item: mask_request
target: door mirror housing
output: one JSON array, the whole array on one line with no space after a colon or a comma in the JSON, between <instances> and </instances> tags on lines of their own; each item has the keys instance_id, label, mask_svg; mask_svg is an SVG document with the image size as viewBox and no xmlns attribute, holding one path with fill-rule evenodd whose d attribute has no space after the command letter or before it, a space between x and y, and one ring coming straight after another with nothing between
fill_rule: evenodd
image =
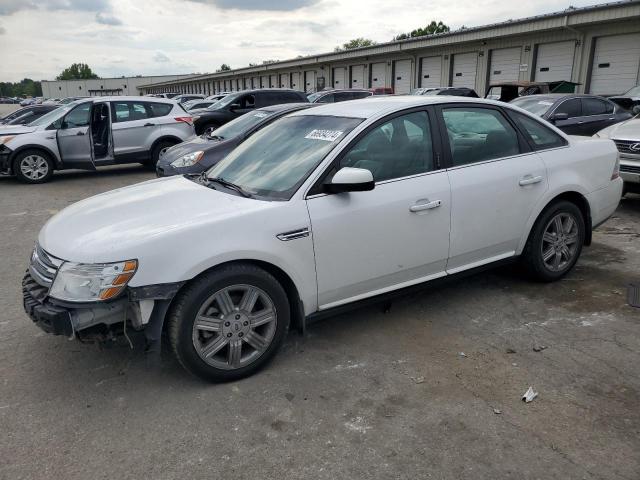
<instances>
[{"instance_id":1,"label":"door mirror housing","mask_svg":"<svg viewBox=\"0 0 640 480\"><path fill-rule=\"evenodd\" d=\"M556 122L561 121L567 120L569 117L567 113L555 113L550 117L550 121L555 124Z\"/></svg>"},{"instance_id":2,"label":"door mirror housing","mask_svg":"<svg viewBox=\"0 0 640 480\"><path fill-rule=\"evenodd\" d=\"M324 190L328 193L341 193L350 192L369 191L374 189L375 184L372 173L368 170L359 168L343 167L334 175L330 182L324 184Z\"/></svg>"}]
</instances>

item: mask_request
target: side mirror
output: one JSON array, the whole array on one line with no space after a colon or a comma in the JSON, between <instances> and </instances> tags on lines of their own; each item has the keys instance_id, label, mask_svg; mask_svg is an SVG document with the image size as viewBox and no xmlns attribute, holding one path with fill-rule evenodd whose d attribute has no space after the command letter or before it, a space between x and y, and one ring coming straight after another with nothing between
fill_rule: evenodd
<instances>
[{"instance_id":1,"label":"side mirror","mask_svg":"<svg viewBox=\"0 0 640 480\"><path fill-rule=\"evenodd\" d=\"M237 103L234 103L230 105L229 109L232 111L236 110L241 108L241 105Z\"/></svg>"},{"instance_id":2,"label":"side mirror","mask_svg":"<svg viewBox=\"0 0 640 480\"><path fill-rule=\"evenodd\" d=\"M561 121L567 120L569 117L567 113L555 113L550 117L550 121L555 124L556 122Z\"/></svg>"},{"instance_id":3,"label":"side mirror","mask_svg":"<svg viewBox=\"0 0 640 480\"><path fill-rule=\"evenodd\" d=\"M375 184L372 173L366 169L344 167L335 174L329 183L324 184L324 190L328 193L339 193L365 191L369 191L374 189Z\"/></svg>"},{"instance_id":4,"label":"side mirror","mask_svg":"<svg viewBox=\"0 0 640 480\"><path fill-rule=\"evenodd\" d=\"M640 105L637 105L632 108L632 113L635 115L640 115Z\"/></svg>"}]
</instances>

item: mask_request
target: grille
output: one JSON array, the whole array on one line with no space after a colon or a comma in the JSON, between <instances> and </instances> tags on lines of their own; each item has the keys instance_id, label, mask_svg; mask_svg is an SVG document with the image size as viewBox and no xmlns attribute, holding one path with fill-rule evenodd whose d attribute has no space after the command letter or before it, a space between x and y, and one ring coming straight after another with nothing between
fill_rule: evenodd
<instances>
[{"instance_id":1,"label":"grille","mask_svg":"<svg viewBox=\"0 0 640 480\"><path fill-rule=\"evenodd\" d=\"M640 155L640 150L632 150L631 147L633 145L640 145L640 141L615 140L614 141L619 152L623 153Z\"/></svg>"},{"instance_id":2,"label":"grille","mask_svg":"<svg viewBox=\"0 0 640 480\"><path fill-rule=\"evenodd\" d=\"M29 270L34 280L41 285L48 288L50 287L54 279L58 269L63 261L50 255L46 252L37 244L32 255L30 266Z\"/></svg>"},{"instance_id":3,"label":"grille","mask_svg":"<svg viewBox=\"0 0 640 480\"><path fill-rule=\"evenodd\" d=\"M620 172L636 173L640 174L640 166L620 165Z\"/></svg>"}]
</instances>

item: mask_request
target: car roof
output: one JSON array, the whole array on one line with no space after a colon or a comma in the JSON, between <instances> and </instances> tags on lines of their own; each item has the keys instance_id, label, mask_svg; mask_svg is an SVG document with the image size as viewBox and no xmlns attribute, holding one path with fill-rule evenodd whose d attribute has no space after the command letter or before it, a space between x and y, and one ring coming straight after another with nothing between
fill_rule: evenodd
<instances>
[{"instance_id":1,"label":"car roof","mask_svg":"<svg viewBox=\"0 0 640 480\"><path fill-rule=\"evenodd\" d=\"M340 117L360 118L365 119L375 117L379 115L407 108L425 106L449 103L471 103L486 104L504 106L504 102L468 97L440 96L397 95L399 96L371 96L366 99L362 99L326 104L313 108L310 112L304 111L292 113L292 116L301 115L335 116Z\"/></svg>"},{"instance_id":2,"label":"car roof","mask_svg":"<svg viewBox=\"0 0 640 480\"><path fill-rule=\"evenodd\" d=\"M276 113L287 111L299 110L300 109L309 108L317 104L298 102L300 103L289 103L267 106L255 110L257 111L268 111Z\"/></svg>"},{"instance_id":3,"label":"car roof","mask_svg":"<svg viewBox=\"0 0 640 480\"><path fill-rule=\"evenodd\" d=\"M83 103L87 101L94 103L108 101L141 101L159 103L176 104L173 100L169 99L153 97L133 96L102 96L98 97L91 97L83 98L79 99L71 103Z\"/></svg>"}]
</instances>

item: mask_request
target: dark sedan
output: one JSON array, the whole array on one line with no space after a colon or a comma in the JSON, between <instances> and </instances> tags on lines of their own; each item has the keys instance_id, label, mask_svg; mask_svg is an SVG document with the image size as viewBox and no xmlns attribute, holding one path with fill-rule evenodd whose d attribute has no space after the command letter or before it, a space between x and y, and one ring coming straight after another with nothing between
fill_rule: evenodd
<instances>
[{"instance_id":1,"label":"dark sedan","mask_svg":"<svg viewBox=\"0 0 640 480\"><path fill-rule=\"evenodd\" d=\"M242 115L263 107L288 103L305 103L308 101L304 93L288 89L257 89L232 93L205 109L195 109L188 111L193 117L196 133L199 135L211 131Z\"/></svg>"},{"instance_id":2,"label":"dark sedan","mask_svg":"<svg viewBox=\"0 0 640 480\"><path fill-rule=\"evenodd\" d=\"M0 125L25 125L58 108L59 108L59 105L35 105L21 108L0 119Z\"/></svg>"},{"instance_id":3,"label":"dark sedan","mask_svg":"<svg viewBox=\"0 0 640 480\"><path fill-rule=\"evenodd\" d=\"M568 94L548 94L520 97L510 102L510 103L539 116L548 121L567 134L573 135L592 136L597 132L611 125L631 118L632 114L605 98L592 95Z\"/></svg>"},{"instance_id":4,"label":"dark sedan","mask_svg":"<svg viewBox=\"0 0 640 480\"><path fill-rule=\"evenodd\" d=\"M309 103L290 103L261 108L235 119L212 132L200 136L167 149L161 156L157 164L156 169L158 176L168 176L189 173L199 173L205 171L225 157L228 153L254 133L275 120L289 113L315 106Z\"/></svg>"}]
</instances>

